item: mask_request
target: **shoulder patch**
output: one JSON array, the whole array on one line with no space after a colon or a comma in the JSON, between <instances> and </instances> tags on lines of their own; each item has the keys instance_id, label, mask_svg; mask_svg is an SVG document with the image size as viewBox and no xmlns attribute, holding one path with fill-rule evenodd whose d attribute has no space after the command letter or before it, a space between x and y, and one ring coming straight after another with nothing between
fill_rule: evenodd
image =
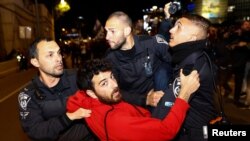
<instances>
[{"instance_id":1,"label":"shoulder patch","mask_svg":"<svg viewBox=\"0 0 250 141\"><path fill-rule=\"evenodd\" d=\"M168 43L164 38L159 35L154 36L156 37L157 44L158 43L162 43L168 45Z\"/></svg>"},{"instance_id":2,"label":"shoulder patch","mask_svg":"<svg viewBox=\"0 0 250 141\"><path fill-rule=\"evenodd\" d=\"M31 91L35 89L32 83L33 82L28 82L30 83L26 85L22 90L24 92L26 92Z\"/></svg>"},{"instance_id":3,"label":"shoulder patch","mask_svg":"<svg viewBox=\"0 0 250 141\"><path fill-rule=\"evenodd\" d=\"M29 102L31 98L29 95L24 92L21 92L18 96L18 101L20 106L23 110L27 110L27 105Z\"/></svg>"},{"instance_id":4,"label":"shoulder patch","mask_svg":"<svg viewBox=\"0 0 250 141\"><path fill-rule=\"evenodd\" d=\"M21 92L18 96L18 102L21 109L20 113L21 119L27 119L25 118L29 115L29 111L27 110L27 106L31 98L29 95L24 92Z\"/></svg>"}]
</instances>

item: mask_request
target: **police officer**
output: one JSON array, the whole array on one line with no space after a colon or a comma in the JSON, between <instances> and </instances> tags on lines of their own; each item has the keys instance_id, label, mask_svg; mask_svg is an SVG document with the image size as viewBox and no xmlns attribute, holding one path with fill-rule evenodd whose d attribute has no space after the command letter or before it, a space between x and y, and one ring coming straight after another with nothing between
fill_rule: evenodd
<instances>
[{"instance_id":1,"label":"police officer","mask_svg":"<svg viewBox=\"0 0 250 141\"><path fill-rule=\"evenodd\" d=\"M35 76L30 82L28 86L22 90L18 96L19 108L19 112L21 125L25 133L33 140L41 140L52 141L56 140L65 141L96 140L92 134L87 128L87 127L80 119L90 116L91 110L79 108L76 112L70 113L66 112L66 100L69 96L74 94L77 90L76 79L76 74L74 71L64 70L61 52L60 48L56 42L48 38L38 38L32 45L29 50L30 54L30 61L32 65L38 69L39 75Z\"/></svg>"},{"instance_id":2,"label":"police officer","mask_svg":"<svg viewBox=\"0 0 250 141\"><path fill-rule=\"evenodd\" d=\"M106 39L110 47L111 48L107 51L106 58L112 62L114 68L113 72L118 82L124 100L130 103L149 108L154 113L153 109L157 104L160 100L164 93L161 90L165 89L171 74L171 69L170 64L171 60L171 56L168 51L168 43L159 35L154 36L142 35L133 35L132 30L132 21L130 17L125 13L121 11L118 11L111 14L108 18L105 25L106 35Z\"/></svg>"},{"instance_id":3,"label":"police officer","mask_svg":"<svg viewBox=\"0 0 250 141\"><path fill-rule=\"evenodd\" d=\"M176 141L206 141L207 137L206 130L203 130L203 126L207 126L211 120L217 116L216 106L214 97L219 97L214 94L216 89L215 78L215 66L205 51L207 41L208 33L208 29L210 22L202 16L196 15L190 14L192 15L184 15L176 21L174 27L170 29L170 37L169 46L171 47L173 55L172 56L172 62L174 65L173 71L174 71L173 81L171 81L171 85L170 90L176 97L179 95L180 85L180 78L179 73L182 68L183 72L187 75L193 70L197 70L199 74L200 82L200 86L198 90L190 97L189 102L191 107L184 122L183 127L180 131L179 135L177 136ZM170 92L167 94L171 94ZM164 96L163 99L164 102Z\"/></svg>"}]
</instances>

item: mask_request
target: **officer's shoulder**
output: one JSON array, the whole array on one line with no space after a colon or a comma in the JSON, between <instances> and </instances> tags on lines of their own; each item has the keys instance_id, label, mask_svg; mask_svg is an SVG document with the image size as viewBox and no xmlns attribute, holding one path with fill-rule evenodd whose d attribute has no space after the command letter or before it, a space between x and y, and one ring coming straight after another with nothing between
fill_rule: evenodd
<instances>
[{"instance_id":1,"label":"officer's shoulder","mask_svg":"<svg viewBox=\"0 0 250 141\"><path fill-rule=\"evenodd\" d=\"M163 35L159 34L154 35L155 38L157 43L161 43L169 45L168 44L168 43L165 39Z\"/></svg>"},{"instance_id":2,"label":"officer's shoulder","mask_svg":"<svg viewBox=\"0 0 250 141\"><path fill-rule=\"evenodd\" d=\"M139 35L138 38L139 36L139 41L144 41L153 40L157 42L158 43L163 44L167 44L168 46L168 43L165 39L163 35L157 34L153 36L147 35Z\"/></svg>"},{"instance_id":3,"label":"officer's shoulder","mask_svg":"<svg viewBox=\"0 0 250 141\"><path fill-rule=\"evenodd\" d=\"M35 88L31 80L26 86L21 89L19 95L21 94L25 94L30 95L35 91Z\"/></svg>"},{"instance_id":4,"label":"officer's shoulder","mask_svg":"<svg viewBox=\"0 0 250 141\"><path fill-rule=\"evenodd\" d=\"M108 48L105 53L105 55L104 53L105 58L111 54L112 52L116 52L110 48Z\"/></svg>"},{"instance_id":5,"label":"officer's shoulder","mask_svg":"<svg viewBox=\"0 0 250 141\"><path fill-rule=\"evenodd\" d=\"M139 42L140 41L144 41L153 39L152 36L146 35L138 35Z\"/></svg>"},{"instance_id":6,"label":"officer's shoulder","mask_svg":"<svg viewBox=\"0 0 250 141\"><path fill-rule=\"evenodd\" d=\"M76 75L77 71L77 69L65 69L64 72L67 76L72 76Z\"/></svg>"}]
</instances>

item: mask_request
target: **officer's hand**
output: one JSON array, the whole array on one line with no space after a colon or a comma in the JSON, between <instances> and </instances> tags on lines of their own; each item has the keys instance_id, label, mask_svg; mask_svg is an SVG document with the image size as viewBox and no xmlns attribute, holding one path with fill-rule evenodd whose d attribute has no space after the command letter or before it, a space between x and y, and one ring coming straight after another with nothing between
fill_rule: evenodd
<instances>
[{"instance_id":1,"label":"officer's hand","mask_svg":"<svg viewBox=\"0 0 250 141\"><path fill-rule=\"evenodd\" d=\"M148 93L146 101L146 105L150 105L151 106L156 107L160 100L164 94L164 92L162 91L154 91L153 89Z\"/></svg>"},{"instance_id":2,"label":"officer's hand","mask_svg":"<svg viewBox=\"0 0 250 141\"><path fill-rule=\"evenodd\" d=\"M181 69L180 73L180 77L181 89L178 97L186 101L188 101L189 98L192 93L193 93L199 88L200 84L199 75L197 71L198 70L193 70L189 75L185 76L183 73L183 69Z\"/></svg>"},{"instance_id":3,"label":"officer's hand","mask_svg":"<svg viewBox=\"0 0 250 141\"><path fill-rule=\"evenodd\" d=\"M91 113L91 110L80 108L75 111L76 112L71 113L67 112L66 114L70 120L82 119L83 118L90 117Z\"/></svg>"},{"instance_id":4,"label":"officer's hand","mask_svg":"<svg viewBox=\"0 0 250 141\"><path fill-rule=\"evenodd\" d=\"M164 7L164 9L165 19L169 19L170 17L169 9L171 2L167 3L166 3Z\"/></svg>"}]
</instances>

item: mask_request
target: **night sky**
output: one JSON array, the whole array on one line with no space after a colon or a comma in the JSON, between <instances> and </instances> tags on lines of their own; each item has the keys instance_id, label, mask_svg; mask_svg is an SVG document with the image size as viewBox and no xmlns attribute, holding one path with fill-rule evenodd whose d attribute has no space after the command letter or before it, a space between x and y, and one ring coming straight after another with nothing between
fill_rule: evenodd
<instances>
[{"instance_id":1,"label":"night sky","mask_svg":"<svg viewBox=\"0 0 250 141\"><path fill-rule=\"evenodd\" d=\"M93 29L94 23L97 18L99 19L102 25L104 25L107 18L112 12L117 11L123 11L127 13L132 19L134 22L135 20L143 18L143 14L142 10L148 8L152 8L153 4L159 7L164 7L164 6L169 0L64 0L71 6L71 10L67 12L65 12L62 16L58 17L55 18L55 28L56 38L60 36L61 27L62 28L76 28L79 24L79 20L77 19L79 16L83 16L83 20L84 26L83 30L88 34L92 32L91 29ZM43 3L48 7L49 11L52 11L53 7L61 1L59 0L39 0L37 1Z\"/></svg>"},{"instance_id":2,"label":"night sky","mask_svg":"<svg viewBox=\"0 0 250 141\"><path fill-rule=\"evenodd\" d=\"M126 12L132 19L134 21L137 19L142 18L143 12L142 14L142 9L149 8L150 8L154 5L156 5L160 7L163 7L167 1L171 1L169 0L64 0L69 3L71 7L71 10L63 14L64 15L56 19L60 22L64 23L65 25L69 24L79 16L83 16L86 20L91 20L97 18L103 23L104 23L107 18L108 15L115 11L120 10ZM61 0L39 0L44 3L50 8L52 8L53 3L57 3Z\"/></svg>"}]
</instances>

